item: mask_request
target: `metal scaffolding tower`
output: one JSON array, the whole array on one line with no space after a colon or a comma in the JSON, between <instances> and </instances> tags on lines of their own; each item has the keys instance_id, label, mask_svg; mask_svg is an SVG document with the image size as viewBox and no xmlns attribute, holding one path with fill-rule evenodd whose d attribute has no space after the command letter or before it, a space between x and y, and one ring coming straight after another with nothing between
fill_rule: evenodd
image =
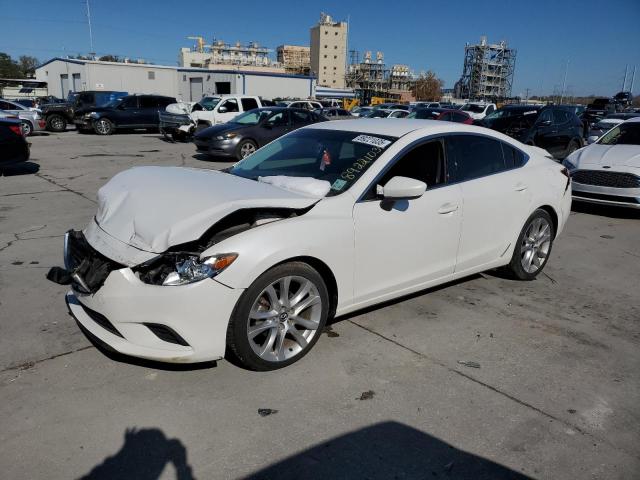
<instances>
[{"instance_id":1,"label":"metal scaffolding tower","mask_svg":"<svg viewBox=\"0 0 640 480\"><path fill-rule=\"evenodd\" d=\"M511 93L516 59L516 50L507 47L506 41L502 41L498 44L487 44L487 36L482 36L479 44L465 46L465 56L462 76L456 84L455 90L457 98L468 98L472 100L488 100L495 101L510 97Z\"/></svg>"}]
</instances>

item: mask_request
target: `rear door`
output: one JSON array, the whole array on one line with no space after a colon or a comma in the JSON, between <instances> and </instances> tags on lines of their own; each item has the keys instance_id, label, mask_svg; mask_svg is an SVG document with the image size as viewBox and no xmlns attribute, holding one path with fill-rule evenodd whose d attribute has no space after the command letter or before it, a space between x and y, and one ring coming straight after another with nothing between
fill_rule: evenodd
<instances>
[{"instance_id":1,"label":"rear door","mask_svg":"<svg viewBox=\"0 0 640 480\"><path fill-rule=\"evenodd\" d=\"M147 95L140 97L139 113L137 114L136 124L142 127L151 127L158 126L160 106L159 97Z\"/></svg>"},{"instance_id":2,"label":"rear door","mask_svg":"<svg viewBox=\"0 0 640 480\"><path fill-rule=\"evenodd\" d=\"M470 134L447 136L447 157L452 165L450 172L452 180L460 184L462 191L462 231L456 264L456 273L465 272L496 261L504 255L516 239L528 215L531 197L524 169L520 168L526 158L523 153L513 147L488 136Z\"/></svg>"},{"instance_id":3,"label":"rear door","mask_svg":"<svg viewBox=\"0 0 640 480\"><path fill-rule=\"evenodd\" d=\"M540 113L535 125L534 141L535 145L546 150L554 156L557 152L557 142L556 135L557 131L554 122L552 110L553 109L547 108Z\"/></svg>"}]
</instances>

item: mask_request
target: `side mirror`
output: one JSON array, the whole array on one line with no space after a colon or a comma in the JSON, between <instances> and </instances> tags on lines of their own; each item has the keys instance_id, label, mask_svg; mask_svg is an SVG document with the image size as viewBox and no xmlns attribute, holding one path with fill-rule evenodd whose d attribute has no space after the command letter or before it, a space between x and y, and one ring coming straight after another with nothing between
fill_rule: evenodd
<instances>
[{"instance_id":1,"label":"side mirror","mask_svg":"<svg viewBox=\"0 0 640 480\"><path fill-rule=\"evenodd\" d=\"M425 193L427 186L425 182L410 178L401 176L395 176L388 181L382 188L382 195L385 200L403 200L419 198Z\"/></svg>"},{"instance_id":2,"label":"side mirror","mask_svg":"<svg viewBox=\"0 0 640 480\"><path fill-rule=\"evenodd\" d=\"M223 106L221 106L220 108L219 106L218 112L221 113L226 113L228 111L227 107Z\"/></svg>"},{"instance_id":3,"label":"side mirror","mask_svg":"<svg viewBox=\"0 0 640 480\"><path fill-rule=\"evenodd\" d=\"M595 143L598 139L599 137L596 135L590 135L587 140L588 144L590 144Z\"/></svg>"}]
</instances>

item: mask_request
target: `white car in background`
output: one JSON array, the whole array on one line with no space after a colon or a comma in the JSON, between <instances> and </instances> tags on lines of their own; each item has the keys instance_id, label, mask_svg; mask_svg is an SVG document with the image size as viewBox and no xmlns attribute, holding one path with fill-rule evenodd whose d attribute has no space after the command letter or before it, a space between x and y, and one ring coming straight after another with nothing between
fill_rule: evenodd
<instances>
[{"instance_id":1,"label":"white car in background","mask_svg":"<svg viewBox=\"0 0 640 480\"><path fill-rule=\"evenodd\" d=\"M569 169L573 182L573 198L578 201L636 208L640 208L640 117L634 117L614 127L593 143L574 152L563 161L564 166Z\"/></svg>"},{"instance_id":2,"label":"white car in background","mask_svg":"<svg viewBox=\"0 0 640 480\"><path fill-rule=\"evenodd\" d=\"M316 101L302 100L297 101L286 101L278 102L278 106L285 106L289 108L299 108L308 110L313 111L318 109L322 109L323 107L322 103Z\"/></svg>"},{"instance_id":3,"label":"white car in background","mask_svg":"<svg viewBox=\"0 0 640 480\"><path fill-rule=\"evenodd\" d=\"M242 113L263 106L261 99L257 96L239 95L215 95L211 96L205 96L192 107L190 115L197 125L196 129L201 130L213 125L225 123Z\"/></svg>"},{"instance_id":4,"label":"white car in background","mask_svg":"<svg viewBox=\"0 0 640 480\"><path fill-rule=\"evenodd\" d=\"M495 104L491 103L480 103L470 102L462 106L460 110L468 114L475 120L479 120L484 119L488 115L494 112L497 108Z\"/></svg>"},{"instance_id":5,"label":"white car in background","mask_svg":"<svg viewBox=\"0 0 640 480\"><path fill-rule=\"evenodd\" d=\"M359 121L324 122L301 128L271 142L225 171L174 167L137 167L115 175L98 193L98 211L83 231L69 231L65 238L65 269L54 267L47 276L58 283L73 285L66 298L71 312L85 331L118 352L148 359L184 363L221 359L228 353L252 370L271 370L289 365L304 356L318 339L328 319L496 267L504 267L515 279L533 280L548 262L554 241L568 219L572 202L569 173L539 148L528 146L500 133L464 124L415 120L364 119Z\"/></svg>"}]
</instances>

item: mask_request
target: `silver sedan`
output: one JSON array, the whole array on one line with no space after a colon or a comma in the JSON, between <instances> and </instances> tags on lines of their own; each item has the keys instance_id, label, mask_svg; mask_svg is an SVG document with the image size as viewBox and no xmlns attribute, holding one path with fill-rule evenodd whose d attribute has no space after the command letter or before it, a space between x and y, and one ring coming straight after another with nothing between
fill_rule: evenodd
<instances>
[{"instance_id":1,"label":"silver sedan","mask_svg":"<svg viewBox=\"0 0 640 480\"><path fill-rule=\"evenodd\" d=\"M0 99L0 111L4 111L10 115L14 115L21 119L25 136L31 135L35 131L41 131L45 129L46 123L39 109L30 108L15 102L3 99Z\"/></svg>"}]
</instances>

